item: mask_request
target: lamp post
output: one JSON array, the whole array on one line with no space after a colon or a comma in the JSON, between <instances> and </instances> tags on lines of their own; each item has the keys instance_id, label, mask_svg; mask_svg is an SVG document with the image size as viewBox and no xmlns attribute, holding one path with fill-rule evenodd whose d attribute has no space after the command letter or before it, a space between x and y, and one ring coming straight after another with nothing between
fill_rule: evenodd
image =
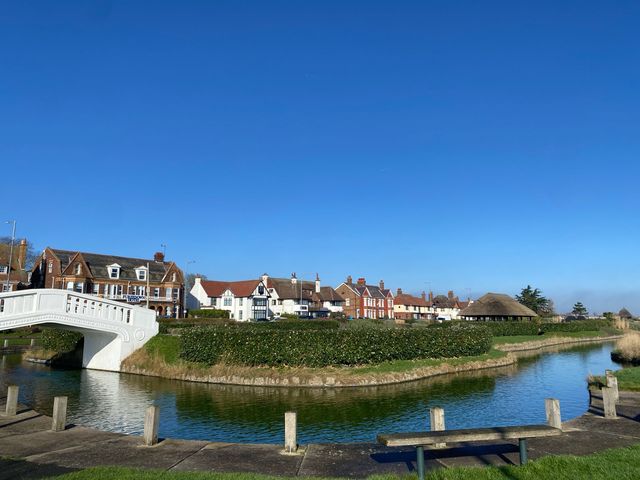
<instances>
[{"instance_id":1,"label":"lamp post","mask_svg":"<svg viewBox=\"0 0 640 480\"><path fill-rule=\"evenodd\" d=\"M183 318L186 318L187 312L187 289L186 291L188 277L189 265L197 262L194 260L190 260L186 262L185 277L185 286L183 296L184 303L183 308Z\"/></svg>"},{"instance_id":2,"label":"lamp post","mask_svg":"<svg viewBox=\"0 0 640 480\"><path fill-rule=\"evenodd\" d=\"M12 263L13 247L15 239L16 221L14 220L10 220L5 222L7 224L12 224L12 234L10 246L9 263L8 267L6 283L4 291L10 291L10 278Z\"/></svg>"}]
</instances>

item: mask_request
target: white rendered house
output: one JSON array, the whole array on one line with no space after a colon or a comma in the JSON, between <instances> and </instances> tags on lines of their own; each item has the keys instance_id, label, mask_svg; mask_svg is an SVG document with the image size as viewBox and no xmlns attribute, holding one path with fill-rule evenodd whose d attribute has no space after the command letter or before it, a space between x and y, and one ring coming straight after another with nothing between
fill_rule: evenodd
<instances>
[{"instance_id":1,"label":"white rendered house","mask_svg":"<svg viewBox=\"0 0 640 480\"><path fill-rule=\"evenodd\" d=\"M201 309L215 309L226 310L230 312L230 318L237 321L246 321L263 320L269 318L269 293L261 279L229 282L223 281L209 281L196 277L194 285L190 292L197 300Z\"/></svg>"}]
</instances>

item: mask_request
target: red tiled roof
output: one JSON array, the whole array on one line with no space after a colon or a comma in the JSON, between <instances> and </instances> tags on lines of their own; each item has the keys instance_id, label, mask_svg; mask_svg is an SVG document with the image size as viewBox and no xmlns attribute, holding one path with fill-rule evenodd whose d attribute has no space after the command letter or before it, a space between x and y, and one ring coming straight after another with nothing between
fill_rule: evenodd
<instances>
[{"instance_id":1,"label":"red tiled roof","mask_svg":"<svg viewBox=\"0 0 640 480\"><path fill-rule=\"evenodd\" d=\"M253 292L261 281L262 280L247 280L230 282L226 281L203 281L201 283L208 297L220 297L226 290L230 290L236 297L249 297Z\"/></svg>"},{"instance_id":2,"label":"red tiled roof","mask_svg":"<svg viewBox=\"0 0 640 480\"><path fill-rule=\"evenodd\" d=\"M430 306L424 298L418 297L406 294L398 294L394 300L394 304L401 305L421 306L426 307Z\"/></svg>"}]
</instances>

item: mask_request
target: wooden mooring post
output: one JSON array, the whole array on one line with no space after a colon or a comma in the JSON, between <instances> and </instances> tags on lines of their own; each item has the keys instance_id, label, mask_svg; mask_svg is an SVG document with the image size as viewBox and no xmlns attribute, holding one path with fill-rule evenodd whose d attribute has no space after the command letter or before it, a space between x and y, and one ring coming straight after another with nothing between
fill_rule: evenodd
<instances>
[{"instance_id":1,"label":"wooden mooring post","mask_svg":"<svg viewBox=\"0 0 640 480\"><path fill-rule=\"evenodd\" d=\"M606 419L617 419L616 405L615 394L612 388L608 387L603 387L601 391L602 391L603 407L604 411L604 415Z\"/></svg>"},{"instance_id":2,"label":"wooden mooring post","mask_svg":"<svg viewBox=\"0 0 640 480\"><path fill-rule=\"evenodd\" d=\"M560 408L560 404L558 399L548 398L545 401L545 405L547 424L552 427L562 429L562 425Z\"/></svg>"},{"instance_id":3,"label":"wooden mooring post","mask_svg":"<svg viewBox=\"0 0 640 480\"><path fill-rule=\"evenodd\" d=\"M298 445L297 444L297 416L296 412L285 412L285 443L284 447L286 453L293 453L297 452Z\"/></svg>"},{"instance_id":4,"label":"wooden mooring post","mask_svg":"<svg viewBox=\"0 0 640 480\"><path fill-rule=\"evenodd\" d=\"M445 416L444 409L440 407L434 407L430 409L430 426L432 431L441 431L445 430ZM433 445L433 448L445 448L447 443L438 443Z\"/></svg>"},{"instance_id":5,"label":"wooden mooring post","mask_svg":"<svg viewBox=\"0 0 640 480\"><path fill-rule=\"evenodd\" d=\"M612 389L616 404L619 400L618 378L617 380L617 378L612 371L607 371L606 374L606 381L607 387L608 387Z\"/></svg>"},{"instance_id":6,"label":"wooden mooring post","mask_svg":"<svg viewBox=\"0 0 640 480\"><path fill-rule=\"evenodd\" d=\"M66 427L67 406L68 402L68 397L64 396L59 396L54 398L52 426L51 431L57 432L64 431Z\"/></svg>"},{"instance_id":7,"label":"wooden mooring post","mask_svg":"<svg viewBox=\"0 0 640 480\"><path fill-rule=\"evenodd\" d=\"M6 403L5 416L15 416L17 413L18 396L19 392L19 386L13 385L8 386Z\"/></svg>"},{"instance_id":8,"label":"wooden mooring post","mask_svg":"<svg viewBox=\"0 0 640 480\"><path fill-rule=\"evenodd\" d=\"M8 348L9 346L9 341L8 339L4 339L3 344L3 348Z\"/></svg>"},{"instance_id":9,"label":"wooden mooring post","mask_svg":"<svg viewBox=\"0 0 640 480\"><path fill-rule=\"evenodd\" d=\"M159 406L154 405L147 408L145 415L143 439L144 445L148 446L152 446L158 444L159 416L160 410Z\"/></svg>"}]
</instances>

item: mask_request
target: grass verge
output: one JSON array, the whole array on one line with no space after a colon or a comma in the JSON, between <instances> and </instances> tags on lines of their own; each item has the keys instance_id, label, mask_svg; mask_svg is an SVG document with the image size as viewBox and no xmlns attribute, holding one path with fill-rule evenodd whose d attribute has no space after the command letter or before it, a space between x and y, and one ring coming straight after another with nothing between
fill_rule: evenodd
<instances>
[{"instance_id":1,"label":"grass verge","mask_svg":"<svg viewBox=\"0 0 640 480\"><path fill-rule=\"evenodd\" d=\"M618 380L618 386L619 390L634 391L640 391L640 367L628 367L615 371L614 374ZM604 376L589 377L589 385L600 389L602 386L606 386L606 382Z\"/></svg>"},{"instance_id":2,"label":"grass verge","mask_svg":"<svg viewBox=\"0 0 640 480\"><path fill-rule=\"evenodd\" d=\"M497 345L512 344L528 342L534 342L561 337L564 338L589 338L604 337L619 334L619 331L612 331L609 329L605 329L607 330L576 332L560 332L546 333L541 335L515 336L510 336L494 337L493 342L494 346Z\"/></svg>"},{"instance_id":3,"label":"grass verge","mask_svg":"<svg viewBox=\"0 0 640 480\"><path fill-rule=\"evenodd\" d=\"M470 467L445 469L430 472L425 476L429 480L499 480L514 479L523 480L546 479L597 479L612 480L640 478L640 444L631 447L612 449L588 456L548 456L523 466L485 467L475 468ZM149 480L153 479L170 480L274 480L288 478L246 473L175 472L105 467L100 467L75 472L56 477L59 480ZM367 477L371 480L390 480L413 479L416 475L376 475ZM315 477L327 480L331 477Z\"/></svg>"}]
</instances>

